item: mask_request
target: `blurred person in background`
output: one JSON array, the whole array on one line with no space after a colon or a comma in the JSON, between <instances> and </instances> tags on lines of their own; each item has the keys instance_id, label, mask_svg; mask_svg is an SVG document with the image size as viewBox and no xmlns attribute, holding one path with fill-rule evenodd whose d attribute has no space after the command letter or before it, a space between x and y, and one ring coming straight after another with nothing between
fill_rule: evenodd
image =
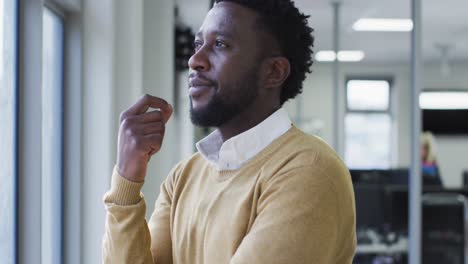
<instances>
[{"instance_id":1,"label":"blurred person in background","mask_svg":"<svg viewBox=\"0 0 468 264\"><path fill-rule=\"evenodd\" d=\"M422 133L421 138L421 155L422 167L421 171L423 179L423 185L430 185L443 186L436 158L436 153L435 155L436 150L434 137L431 132L425 131L427 132Z\"/></svg>"}]
</instances>

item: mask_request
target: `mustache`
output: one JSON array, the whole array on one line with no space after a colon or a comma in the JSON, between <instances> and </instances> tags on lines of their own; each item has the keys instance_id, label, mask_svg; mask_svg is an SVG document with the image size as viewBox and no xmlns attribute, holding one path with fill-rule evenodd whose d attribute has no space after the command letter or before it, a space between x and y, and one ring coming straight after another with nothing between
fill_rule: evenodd
<instances>
[{"instance_id":1,"label":"mustache","mask_svg":"<svg viewBox=\"0 0 468 264\"><path fill-rule=\"evenodd\" d=\"M216 81L211 79L200 73L194 72L193 72L189 74L189 79L199 79L211 84L211 85L216 86L217 86L217 82Z\"/></svg>"}]
</instances>

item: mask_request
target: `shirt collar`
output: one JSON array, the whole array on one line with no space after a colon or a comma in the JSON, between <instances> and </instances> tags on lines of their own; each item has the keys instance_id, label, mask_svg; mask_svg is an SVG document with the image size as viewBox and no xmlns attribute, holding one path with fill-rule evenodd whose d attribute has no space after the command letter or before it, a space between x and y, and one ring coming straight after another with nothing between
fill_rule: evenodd
<instances>
[{"instance_id":1,"label":"shirt collar","mask_svg":"<svg viewBox=\"0 0 468 264\"><path fill-rule=\"evenodd\" d=\"M291 126L291 121L287 113L284 109L280 108L266 119L254 127L230 139L223 143L220 132L216 130L196 144L197 149L204 158L216 166L220 170L234 170L239 168L270 144L273 141L286 132Z\"/></svg>"}]
</instances>

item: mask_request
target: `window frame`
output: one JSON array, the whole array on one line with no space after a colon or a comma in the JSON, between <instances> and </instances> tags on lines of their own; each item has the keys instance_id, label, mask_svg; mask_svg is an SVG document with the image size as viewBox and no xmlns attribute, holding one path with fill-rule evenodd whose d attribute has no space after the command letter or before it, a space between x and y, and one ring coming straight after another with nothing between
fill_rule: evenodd
<instances>
[{"instance_id":1,"label":"window frame","mask_svg":"<svg viewBox=\"0 0 468 264\"><path fill-rule=\"evenodd\" d=\"M81 38L82 23L81 0L32 0L30 1L18 1L18 57L17 66L18 105L17 110L18 131L17 135L18 149L17 159L18 165L17 208L16 255L17 263L32 263L41 258L41 234L40 230L41 222L41 188L36 188L42 184L41 175L42 152L41 133L33 128L41 127L41 110L42 95L36 84L42 82L42 36L43 32L42 21L44 7L59 15L64 23L62 80L63 84L62 145L63 160L62 165L62 203L61 222L62 246L60 254L61 263L81 264L81 243L82 239L81 228L81 147L81 111L82 107L81 76L82 47Z\"/></svg>"},{"instance_id":2,"label":"window frame","mask_svg":"<svg viewBox=\"0 0 468 264\"><path fill-rule=\"evenodd\" d=\"M389 154L389 168L394 167L394 164L397 159L396 155L397 149L396 144L394 144L397 140L397 133L395 121L395 114L396 100L395 96L396 90L394 86L394 77L387 75L375 75L371 76L367 75L348 75L345 79L344 89L345 91L344 98L345 96L345 110L343 122L345 123L346 117L350 114L363 114L365 115L382 114L388 115L390 122L389 140L390 145ZM388 82L389 86L388 108L385 110L360 110L350 109L348 102L348 82L353 80L374 81L384 81ZM347 141L346 143L347 128L346 124L343 124L343 132L344 148L343 157L346 161L346 157ZM353 169L362 169L358 168L350 167L348 163L347 166Z\"/></svg>"},{"instance_id":3,"label":"window frame","mask_svg":"<svg viewBox=\"0 0 468 264\"><path fill-rule=\"evenodd\" d=\"M48 261L58 260L61 264L63 261L63 256L64 226L64 183L65 173L64 166L65 160L63 156L65 147L65 115L63 110L60 114L60 133L60 163L59 173L61 176L60 181L58 184L60 190L58 190L60 196L60 200L58 201L59 219L57 225L54 227L59 230L55 230L59 233L60 241L55 241L52 236L52 243L55 247L56 250L52 252L51 259ZM61 41L60 45L62 46L61 52L60 71L56 74L60 75L61 81L60 85L61 91L59 104L61 109L64 110L65 93L65 73L64 69L65 63L65 39L66 23L64 12L58 7L50 1L44 1L43 8L43 18L45 12L49 12L57 17L61 24L62 30ZM41 218L44 219L44 210L45 202L51 202L47 199L41 199ZM42 243L44 238L44 230L42 230L45 224L41 220L41 237ZM44 249L41 249L41 258L45 258ZM44 38L44 24L42 24L42 33ZM41 185L45 182L42 174L41 181ZM42 60L43 66L45 61L43 56ZM42 91L44 92L45 87L42 87ZM43 162L45 157L41 156ZM42 193L42 198L44 198L44 193ZM43 46L41 50L45 50ZM53 209L56 207L52 205Z\"/></svg>"}]
</instances>

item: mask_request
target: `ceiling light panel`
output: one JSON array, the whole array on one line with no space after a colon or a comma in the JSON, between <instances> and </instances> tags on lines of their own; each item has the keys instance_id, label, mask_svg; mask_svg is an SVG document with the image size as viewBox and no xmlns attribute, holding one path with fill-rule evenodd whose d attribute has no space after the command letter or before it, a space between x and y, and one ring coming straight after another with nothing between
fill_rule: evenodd
<instances>
[{"instance_id":1,"label":"ceiling light panel","mask_svg":"<svg viewBox=\"0 0 468 264\"><path fill-rule=\"evenodd\" d=\"M354 23L353 28L356 31L365 31L388 32L407 32L412 31L413 27L413 21L410 19L390 19L368 18L362 18Z\"/></svg>"}]
</instances>

